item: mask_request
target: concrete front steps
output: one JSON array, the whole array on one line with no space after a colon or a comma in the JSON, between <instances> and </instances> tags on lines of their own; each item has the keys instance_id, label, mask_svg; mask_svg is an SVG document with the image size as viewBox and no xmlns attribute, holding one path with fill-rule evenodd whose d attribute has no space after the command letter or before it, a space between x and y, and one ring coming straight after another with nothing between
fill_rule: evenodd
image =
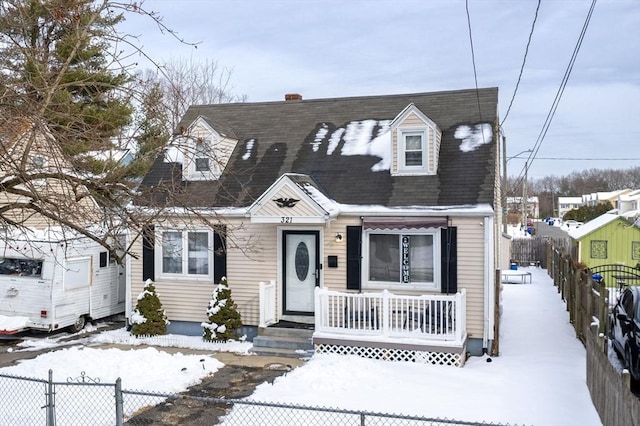
<instances>
[{"instance_id":1,"label":"concrete front steps","mask_svg":"<svg viewBox=\"0 0 640 426\"><path fill-rule=\"evenodd\" d=\"M259 328L257 336L253 339L253 346L250 351L258 355L269 356L275 356L295 358L308 358L312 356L314 351L312 340L313 329L285 328L274 326L264 328Z\"/></svg>"}]
</instances>

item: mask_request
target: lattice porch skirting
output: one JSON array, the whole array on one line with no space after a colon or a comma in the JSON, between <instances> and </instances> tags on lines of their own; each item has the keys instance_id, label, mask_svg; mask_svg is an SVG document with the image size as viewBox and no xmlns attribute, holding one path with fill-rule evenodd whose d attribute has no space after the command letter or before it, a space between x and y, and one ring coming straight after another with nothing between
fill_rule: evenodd
<instances>
[{"instance_id":1,"label":"lattice porch skirting","mask_svg":"<svg viewBox=\"0 0 640 426\"><path fill-rule=\"evenodd\" d=\"M318 339L314 338L314 345L315 353L332 353L344 355L355 355L366 358L378 359L390 361L399 361L451 366L462 367L466 359L466 344L461 347L447 348L449 347L429 347L427 346L418 348L414 345L398 346L378 345L373 342L357 342L357 345L349 345L354 341L345 341L341 342L336 339Z\"/></svg>"}]
</instances>

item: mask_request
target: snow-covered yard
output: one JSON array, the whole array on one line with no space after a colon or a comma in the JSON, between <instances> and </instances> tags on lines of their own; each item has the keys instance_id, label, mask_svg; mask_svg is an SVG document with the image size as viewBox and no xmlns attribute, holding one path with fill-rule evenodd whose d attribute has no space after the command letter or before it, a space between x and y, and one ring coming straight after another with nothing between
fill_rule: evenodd
<instances>
[{"instance_id":1,"label":"snow-covered yard","mask_svg":"<svg viewBox=\"0 0 640 426\"><path fill-rule=\"evenodd\" d=\"M250 398L255 400L452 419L483 422L537 425L602 425L592 404L585 381L585 348L576 338L564 305L545 270L533 268L525 268L532 273L532 284L507 284L503 286L500 344L501 357L471 357L463 368L406 363L396 363L329 354L315 355L302 366L276 379L273 384L265 383L259 386ZM64 381L69 377L78 377L83 370L88 377L98 377L104 384L121 377L123 388L165 392L178 392L199 381L206 375L215 373L223 365L213 357L179 353L171 355L162 350L161 344L215 351L231 351L246 354L251 344L247 342L224 344L203 343L199 338L167 336L155 341L157 347L140 350L100 349L104 343L141 344L123 329L101 333L89 338L90 347L72 346L45 354L13 366L0 369L0 373L31 377L46 378L49 369L54 370L54 381ZM58 344L54 341L24 341L20 350ZM21 407L12 407L13 412Z\"/></svg>"}]
</instances>

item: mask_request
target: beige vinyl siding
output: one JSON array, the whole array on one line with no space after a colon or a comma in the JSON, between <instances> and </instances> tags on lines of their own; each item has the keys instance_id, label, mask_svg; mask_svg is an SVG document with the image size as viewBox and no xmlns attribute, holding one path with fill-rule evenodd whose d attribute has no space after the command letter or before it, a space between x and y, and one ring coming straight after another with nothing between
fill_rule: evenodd
<instances>
[{"instance_id":1,"label":"beige vinyl siding","mask_svg":"<svg viewBox=\"0 0 640 426\"><path fill-rule=\"evenodd\" d=\"M282 228L277 224L253 224L236 219L228 221L227 277L234 301L238 305L244 325L257 325L259 321L259 282L275 280L277 290L277 312L281 313L281 285L278 281L280 248L278 247L279 235L283 229L318 230L318 226L289 226ZM485 248L483 218L454 218L451 223L458 228L458 289L466 288L467 294L467 326L469 337L482 338L483 333L484 295L484 279L485 275L484 254ZM168 280L158 279L155 284L168 317L172 320L201 322L205 319L205 311L214 287L213 283L173 279ZM321 277L321 285L331 290L346 291L346 226L360 226L361 220L357 217L341 217L322 227L321 262L323 266ZM141 255L131 263L133 304L143 288ZM327 262L328 256L338 256L338 268L329 268ZM143 249L139 240L134 247L134 252L141 254ZM398 294L422 294L421 290L401 292L394 290ZM343 240L336 243L336 233L342 234Z\"/></svg>"},{"instance_id":2,"label":"beige vinyl siding","mask_svg":"<svg viewBox=\"0 0 640 426\"><path fill-rule=\"evenodd\" d=\"M291 217L316 217L319 213L315 206L308 203L304 200L299 201L294 207L279 207L277 203L273 200L283 198L301 199L299 195L290 185L285 185L272 197L261 200L262 204L256 211L252 213L252 216L271 217L280 217L284 216Z\"/></svg>"},{"instance_id":3,"label":"beige vinyl siding","mask_svg":"<svg viewBox=\"0 0 640 426\"><path fill-rule=\"evenodd\" d=\"M233 299L238 306L244 325L257 325L259 316L259 281L277 280L277 267L276 226L272 224L255 224L245 223L238 220L231 220L226 223L228 228L227 245L227 278ZM213 282L206 282L187 279L162 279L156 275L155 286L169 320L202 322L206 319L206 309L214 288ZM131 269L132 277L132 305L134 308L137 295L143 290L144 284L142 277L142 259L139 255L137 259L132 259ZM137 253L142 253L142 244L139 240L133 249Z\"/></svg>"},{"instance_id":4,"label":"beige vinyl siding","mask_svg":"<svg viewBox=\"0 0 640 426\"><path fill-rule=\"evenodd\" d=\"M239 307L244 325L257 325L259 321L259 282L276 281L276 312L280 311L281 298L280 293L280 288L277 283L278 269L277 226L273 224L254 224L246 223L242 229L233 230L231 236L233 240L229 245L227 255L227 276L234 300Z\"/></svg>"},{"instance_id":5,"label":"beige vinyl siding","mask_svg":"<svg viewBox=\"0 0 640 426\"><path fill-rule=\"evenodd\" d=\"M323 270L323 286L330 290L339 291L346 291L346 268L347 254L346 250L347 244L347 226L359 226L363 223L359 217L348 217L346 218L339 218L326 227L324 233L324 255L322 261L324 265ZM338 256L338 268L329 268L327 265L328 256ZM342 234L343 238L340 242L336 242L336 233Z\"/></svg>"},{"instance_id":6,"label":"beige vinyl siding","mask_svg":"<svg viewBox=\"0 0 640 426\"><path fill-rule=\"evenodd\" d=\"M467 333L470 338L483 338L484 323L483 319L484 315L485 246L484 235L483 218L479 217L472 218L454 218L453 226L457 226L458 292L465 287L467 294Z\"/></svg>"},{"instance_id":7,"label":"beige vinyl siding","mask_svg":"<svg viewBox=\"0 0 640 426\"><path fill-rule=\"evenodd\" d=\"M430 162L431 169L430 169L432 173L436 174L438 172L439 158L439 154L441 143L441 132L436 130L432 133L434 134L433 149L429 152L432 152L433 156L433 162Z\"/></svg>"},{"instance_id":8,"label":"beige vinyl siding","mask_svg":"<svg viewBox=\"0 0 640 426\"><path fill-rule=\"evenodd\" d=\"M419 117L414 113L412 111L399 126L400 128L405 127L422 127L427 126L427 123L426 123Z\"/></svg>"},{"instance_id":9,"label":"beige vinyl siding","mask_svg":"<svg viewBox=\"0 0 640 426\"><path fill-rule=\"evenodd\" d=\"M101 212L92 198L87 196L89 191L82 187L73 187L62 176L62 179L51 179L32 180L21 188L36 195L40 199L59 207L64 214L64 219L80 226L98 223L101 219ZM36 134L33 143L27 147L30 137L25 136L15 142L11 148L9 154L14 161L1 162L2 171L7 175L18 174L16 170L20 157L25 156L25 152L28 148L26 168L28 172L43 171L54 174L72 173L72 169L62 155L57 145L50 141L40 134ZM30 209L21 209L16 205L15 209L6 211L4 215L27 227L42 228L61 225L60 223L37 213ZM32 201L32 197L26 197L1 191L0 196L0 205L5 206L17 203L26 203ZM44 163L41 168L32 164L31 159L35 157L42 157Z\"/></svg>"}]
</instances>

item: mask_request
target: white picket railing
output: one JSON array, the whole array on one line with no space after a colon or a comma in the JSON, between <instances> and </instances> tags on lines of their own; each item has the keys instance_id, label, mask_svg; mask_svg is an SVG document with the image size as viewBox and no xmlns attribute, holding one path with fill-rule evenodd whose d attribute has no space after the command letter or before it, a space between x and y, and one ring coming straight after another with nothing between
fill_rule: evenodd
<instances>
[{"instance_id":1,"label":"white picket railing","mask_svg":"<svg viewBox=\"0 0 640 426\"><path fill-rule=\"evenodd\" d=\"M268 284L264 282L259 282L259 327L265 327L276 322L276 284L274 280L271 280Z\"/></svg>"},{"instance_id":2,"label":"white picket railing","mask_svg":"<svg viewBox=\"0 0 640 426\"><path fill-rule=\"evenodd\" d=\"M443 295L433 294L416 296L396 295L384 290L378 293L347 293L332 291L322 288L316 288L315 303L315 331L321 333L347 335L381 339L390 338L406 338L462 344L466 334L466 293L464 289L453 295Z\"/></svg>"}]
</instances>

